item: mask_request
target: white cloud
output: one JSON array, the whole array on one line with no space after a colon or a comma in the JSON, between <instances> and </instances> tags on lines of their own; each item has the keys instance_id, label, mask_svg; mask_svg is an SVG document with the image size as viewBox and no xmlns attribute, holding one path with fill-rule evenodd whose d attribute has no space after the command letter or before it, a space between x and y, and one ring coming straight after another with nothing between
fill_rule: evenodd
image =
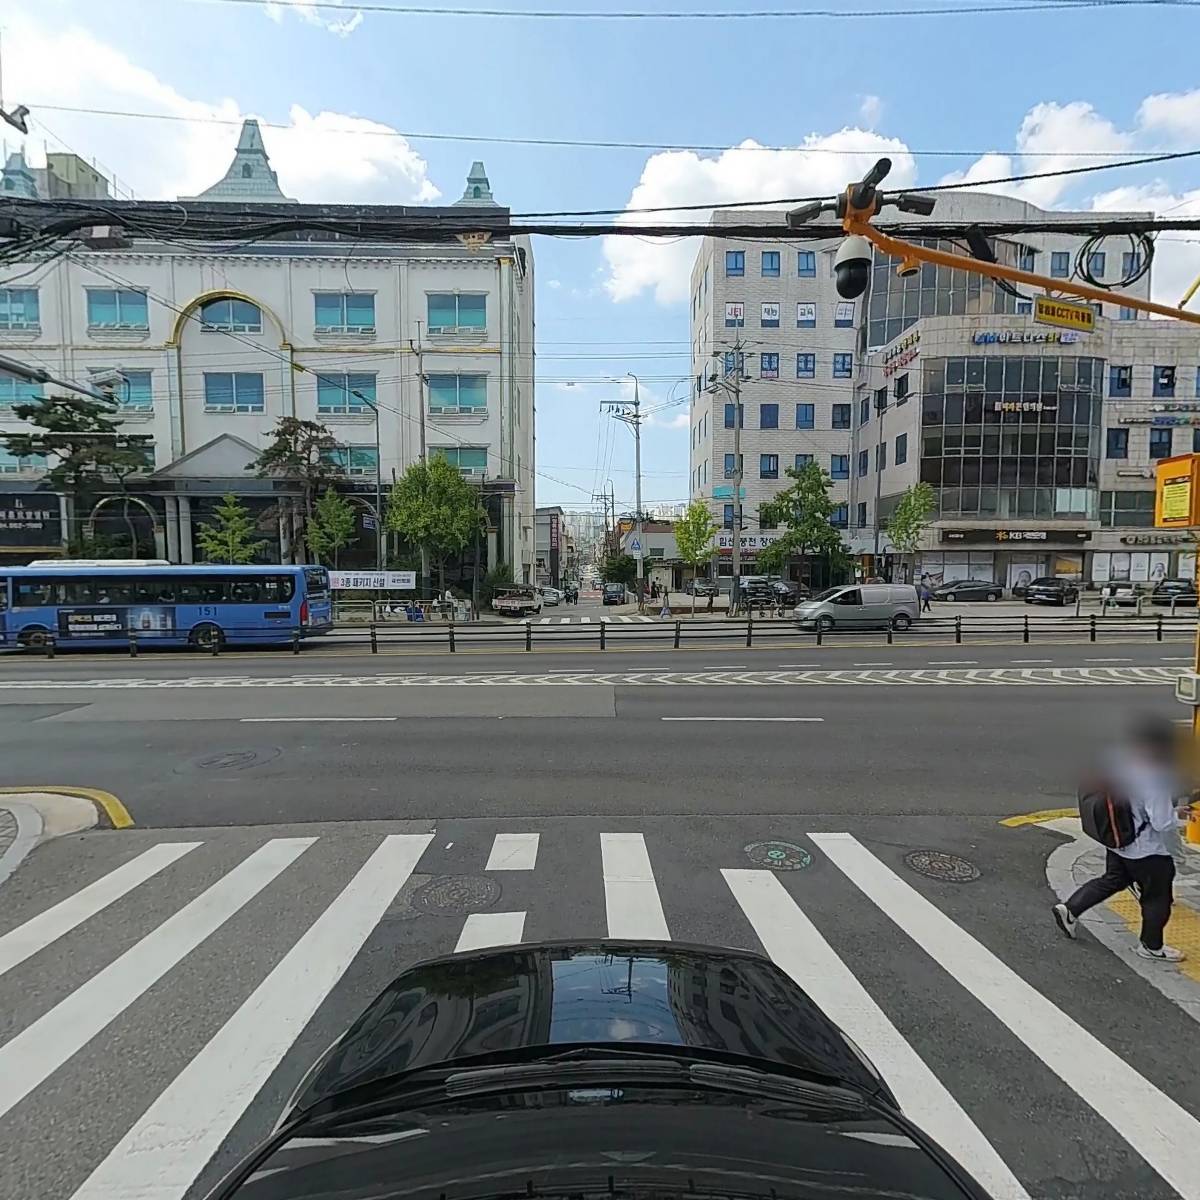
<instances>
[{"instance_id":1,"label":"white cloud","mask_svg":"<svg viewBox=\"0 0 1200 1200\"><path fill-rule=\"evenodd\" d=\"M78 27L52 31L16 19L5 30L6 95L29 105L32 112L27 156L40 164L43 138L52 149L67 148L94 160L111 179L115 168L123 190L131 188L141 199L160 199L197 194L220 179L231 161L240 122L247 114L230 98L199 99L185 95L116 48ZM263 128L264 140L284 193L307 202L429 202L440 194L427 175L426 163L403 138L377 135L391 133L390 127L368 119L327 111L312 114L293 104L286 128ZM37 102L42 98L64 106L152 112L174 120L102 119L76 114L48 112L43 124Z\"/></svg>"},{"instance_id":2,"label":"white cloud","mask_svg":"<svg viewBox=\"0 0 1200 1200\"><path fill-rule=\"evenodd\" d=\"M1184 141L1191 146L1200 127L1200 88L1186 93L1165 93L1152 95L1144 99L1138 110L1138 124L1145 131Z\"/></svg>"},{"instance_id":3,"label":"white cloud","mask_svg":"<svg viewBox=\"0 0 1200 1200\"><path fill-rule=\"evenodd\" d=\"M553 278L546 280L546 286L552 290L559 290L562 286L561 281L557 279Z\"/></svg>"},{"instance_id":4,"label":"white cloud","mask_svg":"<svg viewBox=\"0 0 1200 1200\"><path fill-rule=\"evenodd\" d=\"M875 129L881 121L883 110L883 101L879 96L872 94L862 96L859 108L859 116L868 129Z\"/></svg>"},{"instance_id":5,"label":"white cloud","mask_svg":"<svg viewBox=\"0 0 1200 1200\"><path fill-rule=\"evenodd\" d=\"M764 150L751 139L714 157L703 157L691 151L657 152L648 159L627 204L628 209L712 202L717 205L757 198L768 200L810 195L835 195L849 179L860 176L883 154L894 161L889 186L904 187L915 181L915 164L904 143L853 127L828 135L811 135L796 149ZM609 270L605 288L614 301L628 300L649 289L660 304L676 303L687 299L691 267L696 251L695 238L669 243L629 237L608 237L603 249ZM638 226L707 219L709 210L696 212L626 213L618 220Z\"/></svg>"},{"instance_id":6,"label":"white cloud","mask_svg":"<svg viewBox=\"0 0 1200 1200\"><path fill-rule=\"evenodd\" d=\"M278 24L282 22L285 12L293 12L306 23L324 29L337 36L346 37L359 27L363 20L363 13L358 10L349 10L344 18L332 19L327 15L331 6L341 6L343 0L325 0L320 8L307 0L265 0L265 10L268 17Z\"/></svg>"}]
</instances>

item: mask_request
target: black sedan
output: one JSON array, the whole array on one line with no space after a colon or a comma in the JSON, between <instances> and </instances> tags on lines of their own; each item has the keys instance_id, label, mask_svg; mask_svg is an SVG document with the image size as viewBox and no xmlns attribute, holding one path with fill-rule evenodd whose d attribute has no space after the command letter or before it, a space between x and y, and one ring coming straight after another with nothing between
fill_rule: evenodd
<instances>
[{"instance_id":1,"label":"black sedan","mask_svg":"<svg viewBox=\"0 0 1200 1200\"><path fill-rule=\"evenodd\" d=\"M1042 577L1033 580L1026 588L1024 598L1027 604L1039 603L1054 604L1061 606L1076 602L1079 594L1078 586L1070 580L1057 577Z\"/></svg>"},{"instance_id":2,"label":"black sedan","mask_svg":"<svg viewBox=\"0 0 1200 1200\"><path fill-rule=\"evenodd\" d=\"M718 592L717 584L709 579L697 578L686 582L684 589L684 593L699 596L716 596Z\"/></svg>"},{"instance_id":3,"label":"black sedan","mask_svg":"<svg viewBox=\"0 0 1200 1200\"><path fill-rule=\"evenodd\" d=\"M1161 605L1195 606L1197 602L1196 584L1193 580L1180 578L1162 579L1153 589L1150 596L1151 603Z\"/></svg>"},{"instance_id":4,"label":"black sedan","mask_svg":"<svg viewBox=\"0 0 1200 1200\"><path fill-rule=\"evenodd\" d=\"M904 1114L886 1081L806 992L770 961L748 952L689 945L612 941L544 944L455 955L415 966L395 978L312 1069L293 1095L273 1133L209 1195L209 1200L327 1200L331 1197L500 1200L516 1197L646 1200L656 1197L834 1200L887 1196L921 1200L989 1200L981 1185Z\"/></svg>"},{"instance_id":5,"label":"black sedan","mask_svg":"<svg viewBox=\"0 0 1200 1200\"><path fill-rule=\"evenodd\" d=\"M989 581L973 579L958 579L947 581L933 588L931 596L935 599L949 601L996 601L1001 599L1003 594L1002 585Z\"/></svg>"}]
</instances>

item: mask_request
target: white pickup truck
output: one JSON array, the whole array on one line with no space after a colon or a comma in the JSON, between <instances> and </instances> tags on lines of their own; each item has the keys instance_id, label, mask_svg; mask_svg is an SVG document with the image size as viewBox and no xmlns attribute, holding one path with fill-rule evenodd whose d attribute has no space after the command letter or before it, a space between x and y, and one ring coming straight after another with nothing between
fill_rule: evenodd
<instances>
[{"instance_id":1,"label":"white pickup truck","mask_svg":"<svg viewBox=\"0 0 1200 1200\"><path fill-rule=\"evenodd\" d=\"M542 597L535 587L527 585L509 585L496 589L491 605L494 611L503 615L526 617L540 613L542 608Z\"/></svg>"}]
</instances>

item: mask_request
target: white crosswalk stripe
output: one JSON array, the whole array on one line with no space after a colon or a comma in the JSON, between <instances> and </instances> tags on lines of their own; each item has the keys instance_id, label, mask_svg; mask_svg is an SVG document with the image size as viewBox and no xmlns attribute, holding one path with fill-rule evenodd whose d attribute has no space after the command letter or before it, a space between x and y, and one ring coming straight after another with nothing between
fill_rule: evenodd
<instances>
[{"instance_id":1,"label":"white crosswalk stripe","mask_svg":"<svg viewBox=\"0 0 1200 1200\"><path fill-rule=\"evenodd\" d=\"M372 935L386 928L395 973L426 953L407 943L425 917L415 900L400 922L380 923L404 907L405 885L448 870L448 879L495 871L506 902L455 918L436 916L438 954L513 945L538 937L539 907L555 912L590 892L585 870L599 870L580 918L579 938L706 941L729 920L728 945L757 945L815 1001L877 1065L908 1115L959 1159L996 1200L1029 1200L1046 1192L1029 1178L1027 1142L1044 1136L1059 1151L1055 1123L1008 1115L1000 1122L981 1120L980 1096L961 1097L926 1057L945 1033L896 1005L893 989L860 977L864 930L881 916L898 931L880 956L928 956L935 966L917 976L933 997L971 1008L970 1028L995 1049L988 1055L989 1089L1004 1095L1026 1052L1042 1066L1045 1088L1064 1088L1080 1112L1107 1124L1099 1139L1127 1147L1182 1200L1200 1200L1200 1119L1149 1081L1144 1064L1127 1062L849 834L805 834L826 871L814 892L807 872L785 873L686 860L709 896L697 916L694 891L681 900L653 861L667 850L631 825L587 837L549 834L518 825L471 844L423 833L390 833L342 858L329 892L258 965L188 1058L131 1111L81 1172L70 1200L184 1200L227 1139L264 1137L278 1115L270 1079L292 1053L289 1079L302 1073L297 1040L322 1014ZM78 1077L78 1052L131 1018L134 1002L211 941L214 954L234 917L287 912L271 895L313 884L319 837L279 838L233 852L202 841L163 841L0 935L0 980L20 990L23 973L59 954L70 969L68 934L150 907L153 888L161 898L211 853L203 891L158 914L150 931L38 1014L0 1045L0 1118L37 1098L50 1080L106 1107L115 1102L104 1077ZM567 894L535 890L550 847L573 865ZM50 1157L75 1151L74 1129L50 1127L28 1152ZM138 1029L141 1046L170 1045L172 1028ZM321 1049L343 1029L322 1029L303 1043ZM1107 1196L1102 1168L1086 1197ZM0 1161L0 1195L16 1179ZM333 1006L358 1013L374 997ZM422 865L436 850L437 866Z\"/></svg>"}]
</instances>

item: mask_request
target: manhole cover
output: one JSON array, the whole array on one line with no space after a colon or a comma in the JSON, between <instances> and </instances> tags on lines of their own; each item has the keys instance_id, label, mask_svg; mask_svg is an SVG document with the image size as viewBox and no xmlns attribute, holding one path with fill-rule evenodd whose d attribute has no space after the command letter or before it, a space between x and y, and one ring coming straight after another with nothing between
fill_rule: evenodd
<instances>
[{"instance_id":1,"label":"manhole cover","mask_svg":"<svg viewBox=\"0 0 1200 1200\"><path fill-rule=\"evenodd\" d=\"M272 761L280 756L281 750L276 747L265 747L214 752L186 764L183 770L192 769L204 771L240 771L259 766Z\"/></svg>"},{"instance_id":2,"label":"manhole cover","mask_svg":"<svg viewBox=\"0 0 1200 1200\"><path fill-rule=\"evenodd\" d=\"M755 865L779 871L804 869L812 864L812 855L800 845L782 841L765 841L750 844L744 847L744 852Z\"/></svg>"},{"instance_id":3,"label":"manhole cover","mask_svg":"<svg viewBox=\"0 0 1200 1200\"><path fill-rule=\"evenodd\" d=\"M917 873L930 878L941 881L960 883L973 882L981 877L980 869L970 861L958 855L936 850L915 850L905 855L905 863Z\"/></svg>"},{"instance_id":4,"label":"manhole cover","mask_svg":"<svg viewBox=\"0 0 1200 1200\"><path fill-rule=\"evenodd\" d=\"M501 896L501 886L491 878L465 875L447 875L434 878L416 890L410 898L411 905L434 915L458 915L490 908Z\"/></svg>"}]
</instances>

